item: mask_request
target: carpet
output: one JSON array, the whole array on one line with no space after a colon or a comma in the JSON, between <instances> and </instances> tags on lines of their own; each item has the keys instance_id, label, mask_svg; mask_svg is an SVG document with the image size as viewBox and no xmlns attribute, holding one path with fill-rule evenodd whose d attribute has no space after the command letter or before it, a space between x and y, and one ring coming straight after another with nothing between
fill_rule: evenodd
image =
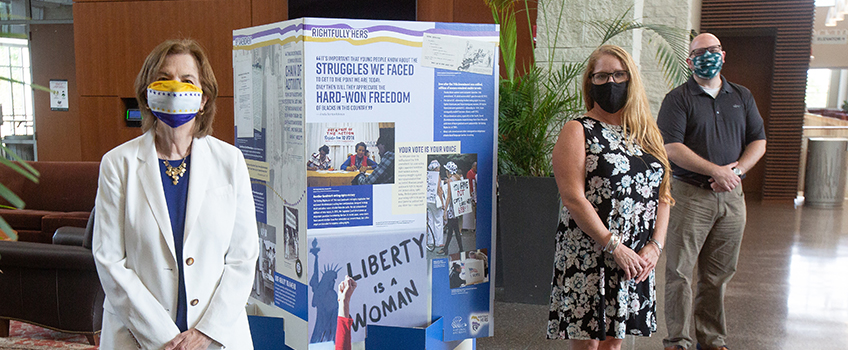
<instances>
[{"instance_id":1,"label":"carpet","mask_svg":"<svg viewBox=\"0 0 848 350\"><path fill-rule=\"evenodd\" d=\"M29 324L12 320L10 324L9 338L0 338L0 350L20 350L24 349L29 350L63 349L82 350L96 350L97 347L89 345L87 340L84 335L59 332Z\"/></svg>"}]
</instances>

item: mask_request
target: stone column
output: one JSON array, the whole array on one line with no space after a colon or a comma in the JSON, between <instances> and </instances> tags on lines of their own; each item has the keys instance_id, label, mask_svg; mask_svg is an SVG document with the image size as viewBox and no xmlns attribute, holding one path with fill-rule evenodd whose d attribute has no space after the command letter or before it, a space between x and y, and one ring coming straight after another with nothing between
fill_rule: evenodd
<instances>
[{"instance_id":1,"label":"stone column","mask_svg":"<svg viewBox=\"0 0 848 350\"><path fill-rule=\"evenodd\" d=\"M622 14L630 8L632 19L646 23L667 25L688 31L699 26L700 18L700 0L539 0L538 7L536 60L538 65L545 68L564 63L583 61L591 54L601 41L601 36L587 23L601 19L610 19ZM632 54L642 74L652 111L655 117L666 93L672 89L665 80L655 58L656 49L651 40L657 40L653 33L637 30L619 35L608 43L620 46Z\"/></svg>"}]
</instances>

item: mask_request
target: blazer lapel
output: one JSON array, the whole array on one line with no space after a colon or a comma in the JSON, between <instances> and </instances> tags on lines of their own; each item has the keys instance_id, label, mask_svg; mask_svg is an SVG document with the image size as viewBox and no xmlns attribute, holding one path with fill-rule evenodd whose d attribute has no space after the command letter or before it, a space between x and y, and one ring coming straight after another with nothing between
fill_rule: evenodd
<instances>
[{"instance_id":1,"label":"blazer lapel","mask_svg":"<svg viewBox=\"0 0 848 350\"><path fill-rule=\"evenodd\" d=\"M185 236L186 241L191 234L200 214L208 188L208 179L211 174L210 164L213 164L212 154L206 137L202 138L195 138L193 142L191 154L191 161L189 165L189 184L186 209Z\"/></svg>"},{"instance_id":2,"label":"blazer lapel","mask_svg":"<svg viewBox=\"0 0 848 350\"><path fill-rule=\"evenodd\" d=\"M159 230L168 246L174 261L176 261L173 233L161 179L158 157L155 148L153 134L151 130L145 134L139 147L138 154L138 159L140 163L138 169L138 175L149 206L157 223Z\"/></svg>"}]
</instances>

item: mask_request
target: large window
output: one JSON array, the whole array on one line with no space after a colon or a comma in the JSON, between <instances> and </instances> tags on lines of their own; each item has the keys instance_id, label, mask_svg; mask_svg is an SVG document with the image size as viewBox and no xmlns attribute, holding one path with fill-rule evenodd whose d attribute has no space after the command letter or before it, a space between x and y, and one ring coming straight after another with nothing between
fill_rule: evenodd
<instances>
[{"instance_id":1,"label":"large window","mask_svg":"<svg viewBox=\"0 0 848 350\"><path fill-rule=\"evenodd\" d=\"M0 108L2 108L2 125L0 125L0 135L4 138L11 136L22 136L34 134L32 91L26 84L32 84L30 61L28 44L26 39L17 39L1 38L0 43L0 77L5 78L0 84ZM15 80L10 81L5 79Z\"/></svg>"},{"instance_id":2,"label":"large window","mask_svg":"<svg viewBox=\"0 0 848 350\"><path fill-rule=\"evenodd\" d=\"M29 36L31 24L49 24L72 23L72 0L0 0L0 113L0 142L23 158L37 161L36 132L33 99L33 92L30 86L33 82L32 73Z\"/></svg>"},{"instance_id":3,"label":"large window","mask_svg":"<svg viewBox=\"0 0 848 350\"><path fill-rule=\"evenodd\" d=\"M832 73L830 69L809 69L808 72L806 94L806 98L805 100L807 108L827 108L828 104Z\"/></svg>"}]
</instances>

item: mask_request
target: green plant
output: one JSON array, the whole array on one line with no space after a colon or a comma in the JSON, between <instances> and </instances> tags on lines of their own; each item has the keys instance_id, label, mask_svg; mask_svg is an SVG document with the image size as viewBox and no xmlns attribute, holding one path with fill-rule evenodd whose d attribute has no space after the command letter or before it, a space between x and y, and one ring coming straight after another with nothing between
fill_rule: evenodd
<instances>
[{"instance_id":1,"label":"green plant","mask_svg":"<svg viewBox=\"0 0 848 350\"><path fill-rule=\"evenodd\" d=\"M11 168L31 181L38 183L39 172L28 164L15 153L0 143L0 166L5 166ZM0 182L0 196L8 202L12 206L0 205L0 208L9 209L23 209L25 205L24 201ZM49 88L39 85L16 80L9 77L0 76L0 81L6 81L12 84L21 84L32 88L50 93L53 93ZM16 233L4 219L0 216L0 232L12 239L17 239ZM5 38L12 38L27 39L27 34L0 32L0 37ZM1 14L0 18L5 20L12 19L30 19L25 17L8 14ZM5 157L7 155L11 156L15 162L10 160Z\"/></svg>"},{"instance_id":2,"label":"green plant","mask_svg":"<svg viewBox=\"0 0 848 350\"><path fill-rule=\"evenodd\" d=\"M499 111L499 126L498 163L499 173L520 176L549 176L552 172L550 157L560 129L564 123L583 112L581 91L573 86L580 81L583 70L582 63L562 64L559 69L554 71L545 71L534 66L529 67L525 74L512 80L504 79L500 82Z\"/></svg>"},{"instance_id":3,"label":"green plant","mask_svg":"<svg viewBox=\"0 0 848 350\"><path fill-rule=\"evenodd\" d=\"M0 150L7 155L11 155L15 162L4 157L0 156L0 164L9 167L33 182L38 183L39 172L25 162L13 152L4 146L0 144ZM23 209L26 203L0 182L0 196L11 204L13 209ZM0 216L0 231L10 238L17 239L15 232L7 222ZM2 207L8 208L6 205Z\"/></svg>"},{"instance_id":4,"label":"green plant","mask_svg":"<svg viewBox=\"0 0 848 350\"><path fill-rule=\"evenodd\" d=\"M627 19L630 15L629 8L625 13L612 19L591 21L587 23L602 37L600 45L605 44L616 36L629 31L645 28L650 36L649 43L655 47L654 53L667 84L670 88L681 84L686 81L691 73L686 62L688 54L688 44L686 32L680 29L658 24L649 24Z\"/></svg>"},{"instance_id":5,"label":"green plant","mask_svg":"<svg viewBox=\"0 0 848 350\"><path fill-rule=\"evenodd\" d=\"M5 81L7 81L13 84L19 84L28 85L32 88L38 90L44 91L50 93L54 92L53 91L47 87L36 84L32 84L21 81L20 81L6 77L0 76L0 80Z\"/></svg>"},{"instance_id":6,"label":"green plant","mask_svg":"<svg viewBox=\"0 0 848 350\"><path fill-rule=\"evenodd\" d=\"M500 50L507 77L502 78L499 84L498 173L522 176L547 176L552 172L550 158L559 130L565 122L582 112L580 91L575 85L582 73L582 64L562 64L557 70L550 66L543 69L534 64L522 68L522 74L516 75L516 55L518 38L517 16L524 16L528 25L528 32L532 33L530 13L530 2L525 0L485 0L491 10L496 23L500 25Z\"/></svg>"},{"instance_id":7,"label":"green plant","mask_svg":"<svg viewBox=\"0 0 848 350\"><path fill-rule=\"evenodd\" d=\"M563 63L557 67L549 58L547 67L539 67L536 63L534 52L533 64L522 69L522 74L516 75L516 53L518 40L533 40L533 38L518 38L517 16L527 17L528 32L532 34L530 16L531 10L547 11L543 8L531 7L537 2L529 0L485 0L492 12L495 22L500 25L500 52L507 75L499 83L499 116L498 173L519 176L550 176L552 172L550 157L559 132L564 123L584 113L581 86L581 79L588 57L581 62ZM667 84L671 87L680 84L688 78L689 72L685 60L688 50L685 31L663 25L647 24L628 19L632 16L629 8L621 15L611 19L580 22L594 29L601 39L599 47L622 33L637 29L646 29L650 34L649 44L655 46L655 55ZM542 28L553 41L547 48L547 57L553 57L564 19L564 0L556 13L550 16L555 19L555 25Z\"/></svg>"},{"instance_id":8,"label":"green plant","mask_svg":"<svg viewBox=\"0 0 848 350\"><path fill-rule=\"evenodd\" d=\"M848 100L844 100L842 105L841 107L842 111L848 113Z\"/></svg>"}]
</instances>

